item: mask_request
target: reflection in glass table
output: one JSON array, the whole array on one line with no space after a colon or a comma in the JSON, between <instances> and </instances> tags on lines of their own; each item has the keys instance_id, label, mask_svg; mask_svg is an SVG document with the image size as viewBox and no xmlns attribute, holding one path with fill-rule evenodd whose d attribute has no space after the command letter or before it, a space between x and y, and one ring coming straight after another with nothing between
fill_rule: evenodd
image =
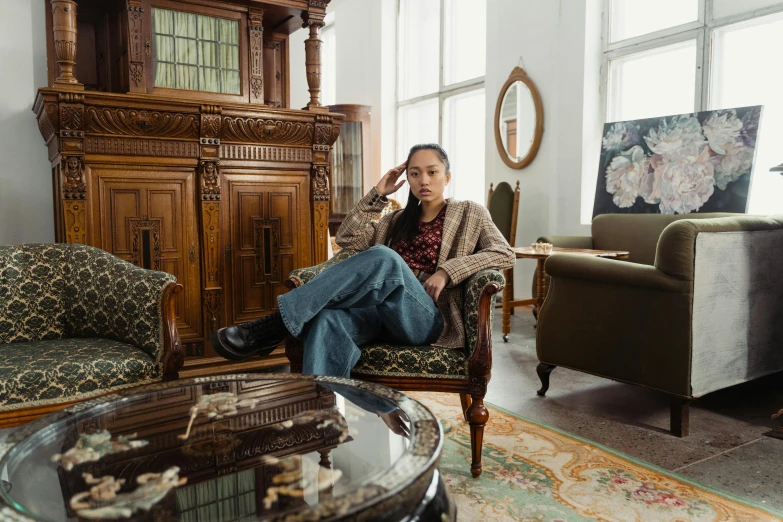
<instances>
[{"instance_id":1,"label":"reflection in glass table","mask_svg":"<svg viewBox=\"0 0 783 522\"><path fill-rule=\"evenodd\" d=\"M88 401L38 420L13 433L0 449L0 476L7 482L1 490L0 521L13 510L26 518L56 522L83 519L215 521L364 519L369 520L455 520L455 509L436 470L443 438L439 423L424 406L403 394L381 386L345 379L265 374L192 379L147 386Z\"/></svg>"}]
</instances>

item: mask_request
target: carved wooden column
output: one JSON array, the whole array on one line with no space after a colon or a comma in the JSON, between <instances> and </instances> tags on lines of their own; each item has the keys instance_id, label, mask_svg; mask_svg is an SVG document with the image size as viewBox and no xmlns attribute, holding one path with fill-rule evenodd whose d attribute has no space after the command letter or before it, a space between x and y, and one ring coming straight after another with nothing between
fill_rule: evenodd
<instances>
[{"instance_id":1,"label":"carved wooden column","mask_svg":"<svg viewBox=\"0 0 783 522\"><path fill-rule=\"evenodd\" d=\"M126 7L127 7L128 49L129 62L128 66L129 92L146 92L146 82L144 70L145 53L150 52L150 47L144 44L145 37L143 29L143 13L142 0L127 0Z\"/></svg>"},{"instance_id":2,"label":"carved wooden column","mask_svg":"<svg viewBox=\"0 0 783 522\"><path fill-rule=\"evenodd\" d=\"M325 13L321 14L308 11L303 14L303 27L309 27L310 33L309 38L305 41L306 61L306 75L311 98L306 107L309 110L321 110L328 111L328 108L322 106L319 101L321 77L321 50L322 42L318 37L318 29L324 26L324 19Z\"/></svg>"},{"instance_id":3,"label":"carved wooden column","mask_svg":"<svg viewBox=\"0 0 783 522\"><path fill-rule=\"evenodd\" d=\"M220 214L221 187L219 154L221 117L221 106L201 106L200 147L199 179L201 206L201 233L203 261L202 279L203 283L202 297L204 306L205 334L207 338L221 326L221 320L223 304L222 272L221 267Z\"/></svg>"},{"instance_id":4,"label":"carved wooden column","mask_svg":"<svg viewBox=\"0 0 783 522\"><path fill-rule=\"evenodd\" d=\"M340 128L339 122L333 122L330 115L317 115L316 118L311 173L312 193L311 207L313 219L313 249L315 263L320 263L326 260L328 255L328 233L330 189L329 184L330 175L328 161L328 154L332 144L336 141Z\"/></svg>"},{"instance_id":5,"label":"carved wooden column","mask_svg":"<svg viewBox=\"0 0 783 522\"><path fill-rule=\"evenodd\" d=\"M313 165L311 170L312 188L312 211L314 228L313 233L314 244L313 249L316 264L323 262L328 258L328 231L330 191L329 186L329 165Z\"/></svg>"},{"instance_id":6,"label":"carved wooden column","mask_svg":"<svg viewBox=\"0 0 783 522\"><path fill-rule=\"evenodd\" d=\"M55 81L55 87L82 91L83 87L74 76L74 70L76 62L77 30L77 3L73 0L52 0L51 3L54 39L54 48L59 71L59 75Z\"/></svg>"},{"instance_id":7,"label":"carved wooden column","mask_svg":"<svg viewBox=\"0 0 783 522\"><path fill-rule=\"evenodd\" d=\"M87 227L87 183L84 156L84 95L76 93L60 93L59 98L59 119L60 123L59 140L61 187L64 231L65 235L64 239L67 243L88 244Z\"/></svg>"},{"instance_id":8,"label":"carved wooden column","mask_svg":"<svg viewBox=\"0 0 783 522\"><path fill-rule=\"evenodd\" d=\"M251 8L249 11L249 22L248 26L249 32L250 64L250 103L264 104L264 70L263 57L264 53L263 30L262 24L263 16L263 10Z\"/></svg>"}]
</instances>

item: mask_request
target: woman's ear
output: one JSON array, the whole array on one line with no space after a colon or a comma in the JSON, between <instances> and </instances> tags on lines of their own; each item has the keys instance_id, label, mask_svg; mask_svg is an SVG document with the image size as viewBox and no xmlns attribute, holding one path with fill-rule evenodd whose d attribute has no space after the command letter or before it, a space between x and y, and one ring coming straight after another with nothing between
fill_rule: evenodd
<instances>
[{"instance_id":1,"label":"woman's ear","mask_svg":"<svg viewBox=\"0 0 783 522\"><path fill-rule=\"evenodd\" d=\"M447 172L446 175L446 185L448 185L450 181L451 177L451 173L449 172Z\"/></svg>"}]
</instances>

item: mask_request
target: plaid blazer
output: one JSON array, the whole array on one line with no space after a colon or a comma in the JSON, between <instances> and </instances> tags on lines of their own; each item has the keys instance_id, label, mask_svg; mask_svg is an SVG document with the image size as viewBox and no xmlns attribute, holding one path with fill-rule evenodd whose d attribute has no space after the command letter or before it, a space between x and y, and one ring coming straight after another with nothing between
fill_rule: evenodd
<instances>
[{"instance_id":1,"label":"plaid blazer","mask_svg":"<svg viewBox=\"0 0 783 522\"><path fill-rule=\"evenodd\" d=\"M513 268L516 260L514 252L493 222L487 209L474 202L449 199L445 217L438 267L448 274L450 281L439 296L438 305L444 319L444 329L440 337L433 345L446 348L462 348L466 342L462 314L463 293L461 283L480 270L492 268L501 270ZM347 215L336 235L336 243L344 248L362 251L379 244L384 244L393 224L403 211L397 210L376 220L389 201L373 187Z\"/></svg>"}]
</instances>

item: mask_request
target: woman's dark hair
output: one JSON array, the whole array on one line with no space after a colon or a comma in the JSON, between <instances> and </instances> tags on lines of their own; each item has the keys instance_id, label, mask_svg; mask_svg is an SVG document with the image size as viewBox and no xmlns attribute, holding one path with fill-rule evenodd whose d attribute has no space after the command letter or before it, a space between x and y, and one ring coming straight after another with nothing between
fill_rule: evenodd
<instances>
[{"instance_id":1,"label":"woman's dark hair","mask_svg":"<svg viewBox=\"0 0 783 522\"><path fill-rule=\"evenodd\" d=\"M420 200L414 195L412 190L410 190L406 207L394 223L392 228L388 234L386 244L388 246L392 246L400 240L410 240L415 237L418 232L418 225L421 214ZM444 149L438 144L431 143L427 144L419 144L415 145L410 149L406 164L408 165L413 155L417 152L423 150L431 150L435 152L443 164L446 172L450 172L450 163L447 155Z\"/></svg>"}]
</instances>

